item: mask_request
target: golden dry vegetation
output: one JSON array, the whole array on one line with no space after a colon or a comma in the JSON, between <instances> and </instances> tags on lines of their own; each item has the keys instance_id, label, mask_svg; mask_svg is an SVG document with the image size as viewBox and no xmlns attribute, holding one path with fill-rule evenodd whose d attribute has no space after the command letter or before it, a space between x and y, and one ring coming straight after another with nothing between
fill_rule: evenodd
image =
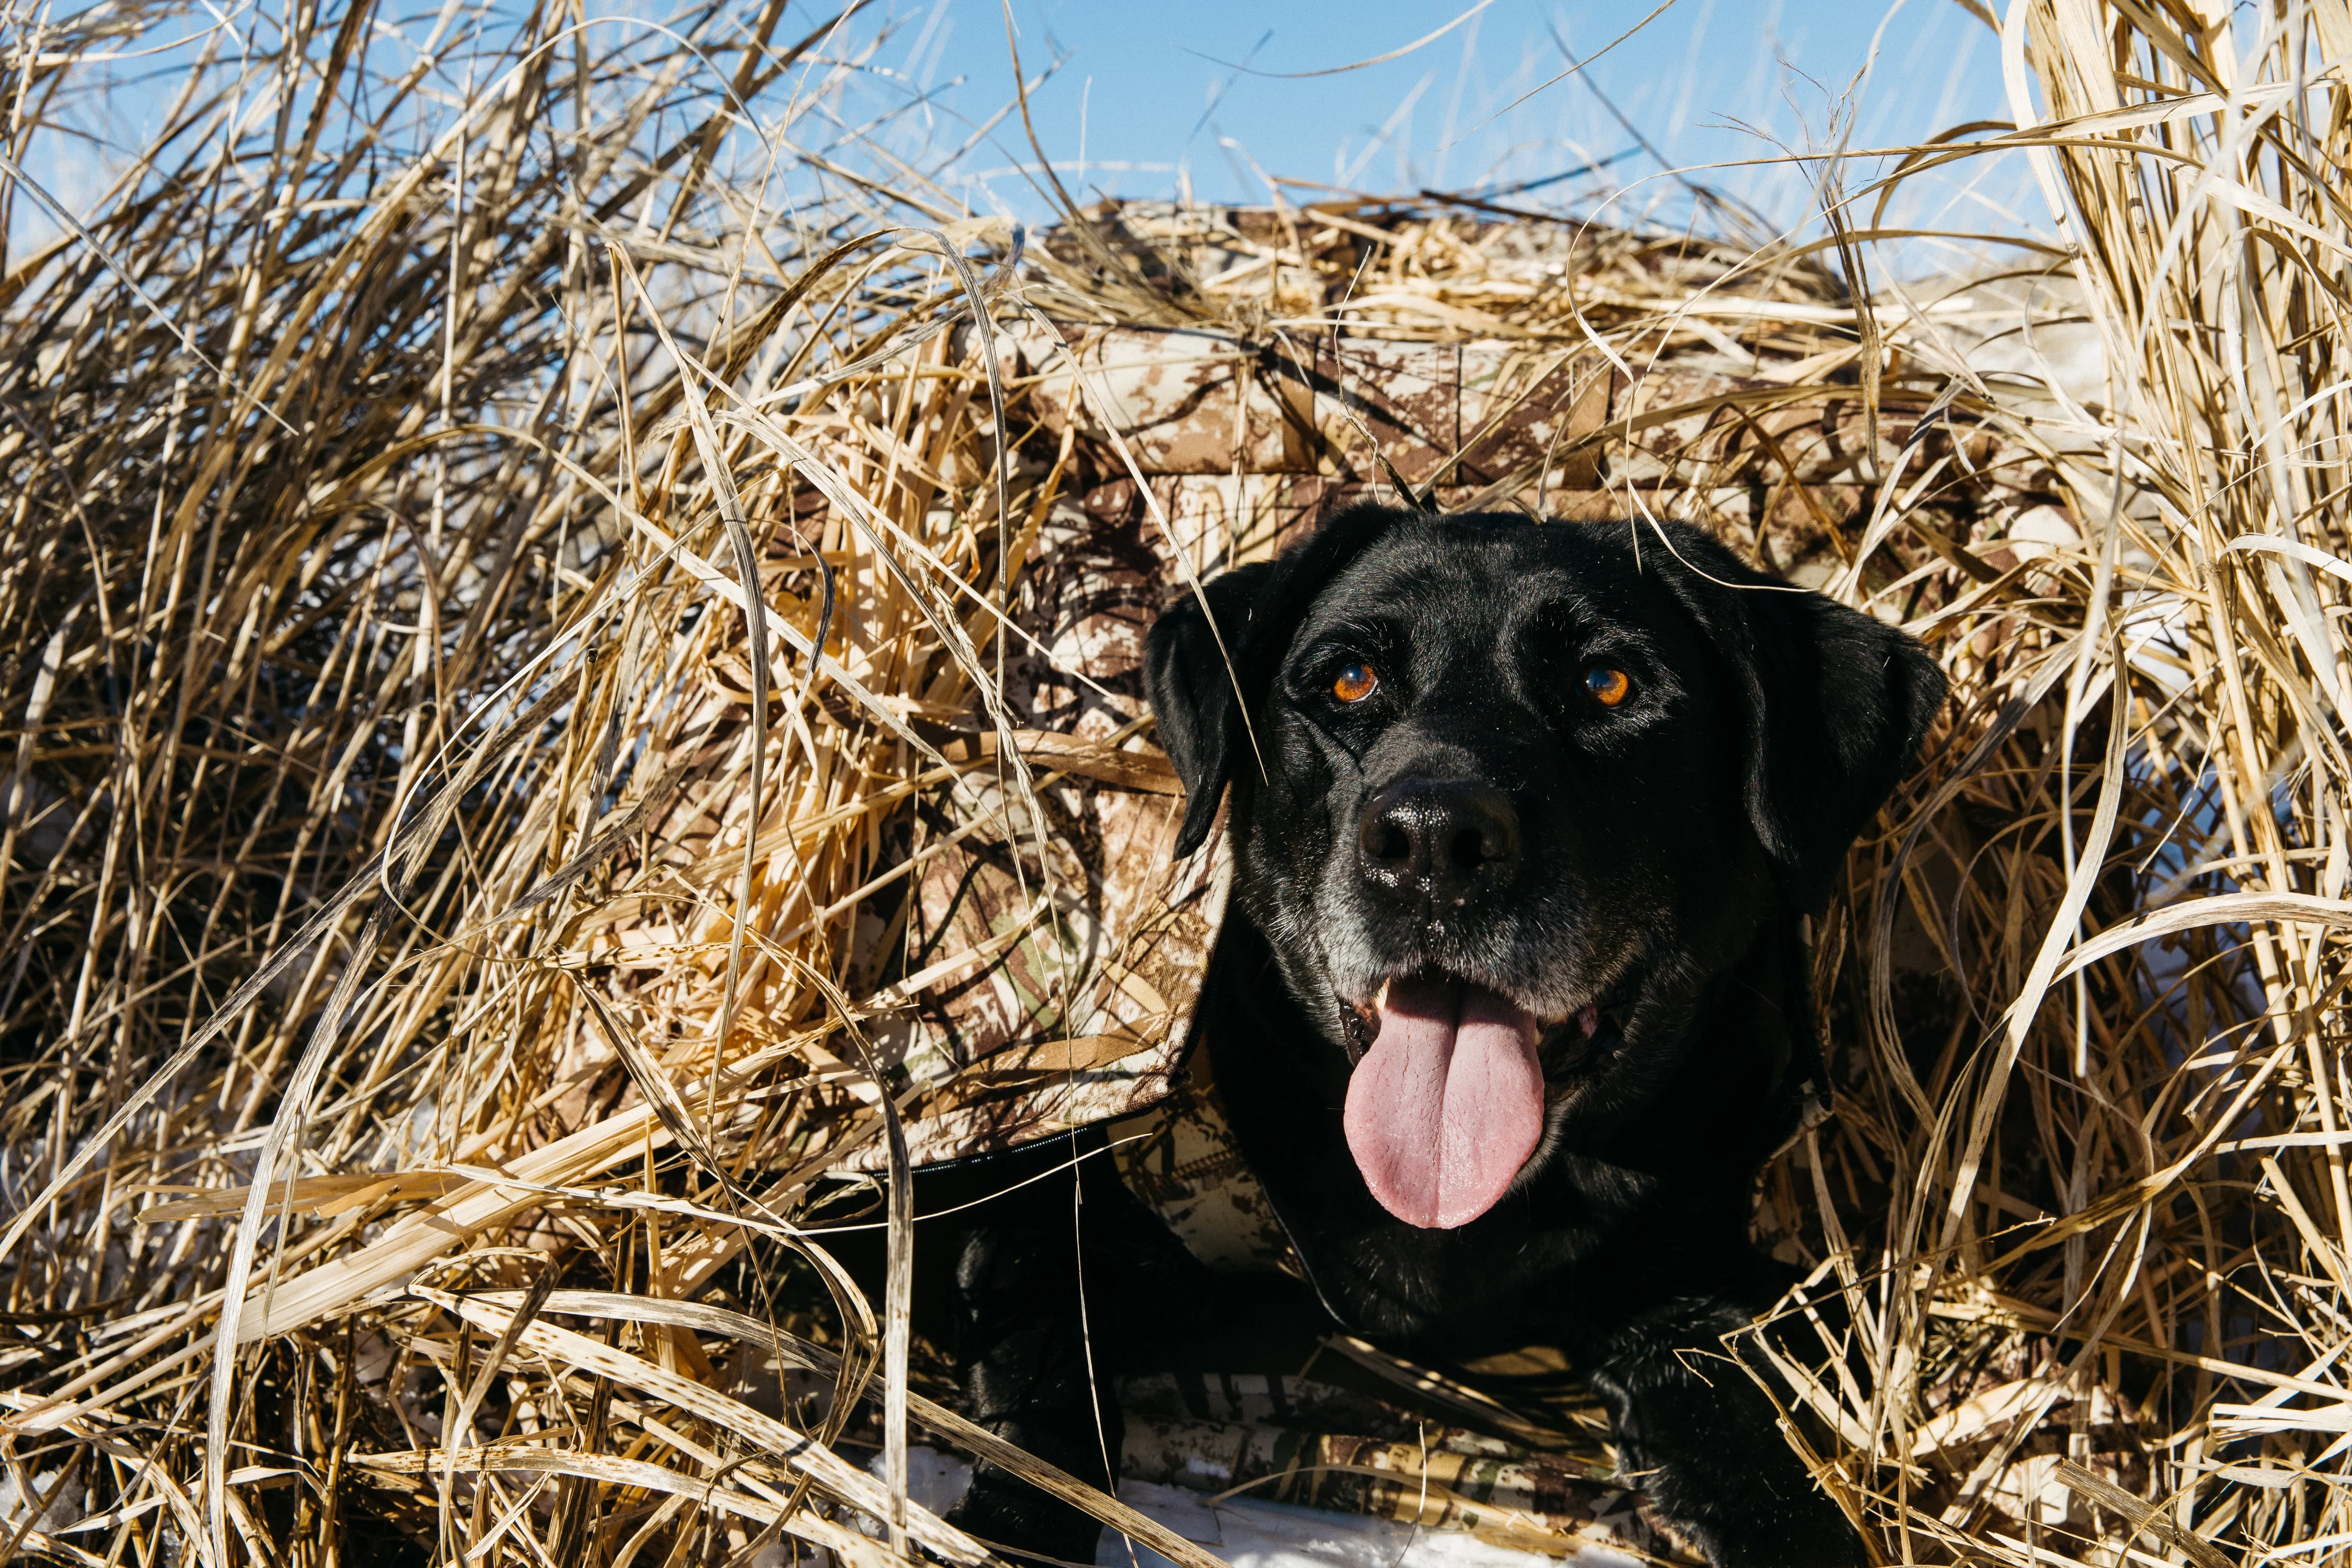
<instances>
[{"instance_id":1,"label":"golden dry vegetation","mask_svg":"<svg viewBox=\"0 0 2352 1568\"><path fill-rule=\"evenodd\" d=\"M146 156L76 226L0 282L0 711L10 740L0 846L0 1443L11 1551L75 1563L746 1563L779 1540L870 1564L986 1552L866 1468L865 1444L980 1447L907 1331L903 1278L870 1300L827 1262L828 1170L898 1167L959 1109L1121 1058L1077 1022L1087 862L1056 838L1115 796L1144 837L1170 798L1118 635L1064 635L1072 552L1125 563L1109 624L1352 496L1408 488L1442 505L1682 516L1929 639L1956 680L1947 721L1815 934L1838 1111L1767 1173L1759 1233L1849 1303L1857 1342L1771 1372L1762 1341L1731 1347L1809 1413L1791 1436L1889 1563L2321 1563L2352 1543L2352 1084L2345 1056L2352 869L2352 11L2341 1L2018 0L1997 16L2014 118L1822 173L1822 241L1628 233L1425 198L1231 210L1075 205L1044 236L956 211L917 169L861 154L836 91L863 36L782 5L638 31L532 9L450 98L348 0L289 14L273 53L212 44ZM1967 277L1906 276L1885 214L1901 181L1991 156L2030 160L2063 243L1990 246ZM110 4L9 33L15 136L178 12ZM1049 996L975 1059L914 1049L908 1009L1010 963ZM1488 367L1476 428L1431 447L1384 374L1440 353ZM1212 413L1129 408L1134 345L1188 334ZM920 931L939 872L984 864L1020 897L997 925ZM1520 418L1542 433L1532 459L1479 463L1471 439ZM36 194L10 169L11 226L31 233Z\"/></svg>"}]
</instances>

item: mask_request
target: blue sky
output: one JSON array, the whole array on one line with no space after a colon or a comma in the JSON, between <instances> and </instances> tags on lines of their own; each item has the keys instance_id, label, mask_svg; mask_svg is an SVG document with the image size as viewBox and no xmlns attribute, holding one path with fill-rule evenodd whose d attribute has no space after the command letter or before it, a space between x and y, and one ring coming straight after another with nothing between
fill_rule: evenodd
<instances>
[{"instance_id":1,"label":"blue sky","mask_svg":"<svg viewBox=\"0 0 2352 1568\"><path fill-rule=\"evenodd\" d=\"M1853 147L1899 144L1962 121L2005 117L1994 36L1952 0L1675 0L1638 29L1658 0L1210 0L1180 6L1125 0L1012 0L1038 140L1074 194L1265 202L1275 177L1385 195L1433 186L1550 210L1679 225L1690 205L1667 166L1691 167L1778 227L1801 227L1813 210L1809 173L1790 163L1721 166L1825 147L1843 133ZM1034 163L1017 116L997 119L1014 96L1002 0L877 0L859 9L800 81L831 76L824 115L794 127L795 142L837 153L864 134L935 177L952 200L1037 221L1051 210L1021 166ZM125 167L177 85L170 51L125 68L113 92L62 107L92 138L37 137L26 163L72 208L89 216L113 173ZM1910 226L2021 231L2047 223L2016 159L1970 161L1911 190L1889 216ZM448 37L435 72L436 103L455 102L479 60L478 46ZM698 0L589 0L590 19L684 16ZM227 14L265 54L287 0L248 0ZM423 41L437 5L392 16L378 46L397 54ZM776 35L781 42L835 13L837 1L794 0ZM478 24L492 36L521 20L522 0L484 0ZM1475 10L1423 47L1357 70L1333 69L1402 48ZM20 203L16 254L47 225ZM1312 184L1290 187L1294 200L1327 195ZM1568 77L1570 52L1597 61Z\"/></svg>"},{"instance_id":2,"label":"blue sky","mask_svg":"<svg viewBox=\"0 0 2352 1568\"><path fill-rule=\"evenodd\" d=\"M1462 25L1404 58L1340 74L1286 79L1273 74L1325 70L1400 48L1459 16L1473 0L1202 0L1183 7L1110 0L1014 0L1024 68L1055 68L1031 104L1041 141L1072 185L1139 196L1175 194L1182 179L1206 199L1265 201L1266 174L1314 180L1371 192L1505 185L1605 164L1526 195L1548 202L1658 175L1662 166L1639 142L1677 163L1702 164L1819 146L1834 132L1834 105L1879 47L1853 127L1855 146L1906 142L1958 121L2003 116L1995 37L1951 0L1678 0L1577 77L1540 85L1569 67L1565 48L1587 58L1638 24L1657 0L1493 0ZM919 0L897 11L897 30L877 58L970 121L982 119L1011 94L1000 0ZM1706 175L1784 220L1804 212L1806 178L1799 170L1746 168ZM972 167L989 198L1024 210L1031 199L1008 166L1024 147L1016 123L998 127L996 171ZM1654 177L1636 203L1672 188ZM1990 182L2013 197L2012 178Z\"/></svg>"}]
</instances>

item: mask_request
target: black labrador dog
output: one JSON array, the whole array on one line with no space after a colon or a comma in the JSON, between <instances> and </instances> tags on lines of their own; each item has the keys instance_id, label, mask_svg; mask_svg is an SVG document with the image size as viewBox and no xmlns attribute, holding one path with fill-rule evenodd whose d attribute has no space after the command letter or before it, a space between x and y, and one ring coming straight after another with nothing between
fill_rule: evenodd
<instances>
[{"instance_id":1,"label":"black labrador dog","mask_svg":"<svg viewBox=\"0 0 2352 1568\"><path fill-rule=\"evenodd\" d=\"M975 1418L1074 1473L1107 1482L1120 1435L1109 1380L1229 1326L1304 1312L1423 1359L1455 1361L1539 1342L1565 1349L1612 1408L1621 1468L1660 1517L1724 1565L1864 1563L1853 1530L1792 1457L1764 1394L1715 1353L1788 1283L1747 1241L1759 1167L1792 1135L1817 1058L1801 926L1912 760L1946 684L1916 641L1856 612L1759 575L1695 528L1353 510L1272 562L1228 572L1169 607L1150 633L1147 678L1160 739L1188 794L1179 852L1197 850L1227 797L1234 892L1194 1023L1231 1123L1312 1285L1208 1273L1120 1185L1107 1159L961 1213L958 1237L919 1243L959 1308L953 1336ZM1033 1554L1091 1562L1097 1524L985 1464L956 1517L977 1535ZM934 1173L918 1205L934 1214L1005 1188L1097 1136Z\"/></svg>"}]
</instances>

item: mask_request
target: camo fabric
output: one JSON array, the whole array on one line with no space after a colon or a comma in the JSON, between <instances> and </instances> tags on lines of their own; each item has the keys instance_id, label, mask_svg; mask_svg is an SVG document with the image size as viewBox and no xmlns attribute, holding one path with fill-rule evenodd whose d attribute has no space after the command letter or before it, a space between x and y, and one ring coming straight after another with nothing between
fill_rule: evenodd
<instances>
[{"instance_id":1,"label":"camo fabric","mask_svg":"<svg viewBox=\"0 0 2352 1568\"><path fill-rule=\"evenodd\" d=\"M1802 582L1843 568L1834 531L1864 503L1856 459L1876 441L1972 459L1929 421L1888 412L1871 428L1849 400L1791 401L1785 387L1668 365L1622 367L1585 347L1273 335L1261 342L1208 330L1103 329L1068 324L1001 332L996 344L1023 422L1087 458L1016 547L1018 632L1005 642L1004 700L1015 731L1007 738L968 722L942 743L950 761L986 763L1008 739L1035 783L1025 790L1011 766L974 768L951 809L919 808L907 849L919 862L906 922L906 979L869 1027L877 1057L901 1088L911 1157L923 1163L1001 1150L1076 1126L1134 1115L1178 1089L1192 1009L1224 901L1223 838L1181 864L1171 859L1182 800L1173 772L1150 741L1142 671L1144 636L1161 605L1192 582L1276 551L1351 502L1396 499L1399 480L1440 510L1526 505L1570 521L1626 515L1625 484L1702 473L1719 521L1746 519L1748 548ZM1197 1096L1126 1163L1131 1176L1219 1234L1256 1237L1244 1250L1271 1257L1249 1201L1176 1176L1222 1167ZM878 1139L845 1153L840 1169L878 1170L886 1157ZM1763 483L1760 473L1792 467L1800 482Z\"/></svg>"}]
</instances>

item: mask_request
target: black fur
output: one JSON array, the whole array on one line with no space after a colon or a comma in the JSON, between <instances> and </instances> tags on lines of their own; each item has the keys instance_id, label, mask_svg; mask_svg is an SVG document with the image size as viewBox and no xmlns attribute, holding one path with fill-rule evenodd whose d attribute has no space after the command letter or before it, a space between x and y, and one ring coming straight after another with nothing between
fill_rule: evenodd
<instances>
[{"instance_id":1,"label":"black fur","mask_svg":"<svg viewBox=\"0 0 2352 1568\"><path fill-rule=\"evenodd\" d=\"M1746 1240L1757 1170L1796 1125L1801 1081L1819 1073L1799 920L1822 901L1848 848L1910 764L1945 683L1915 641L1855 612L1763 579L1696 529L1361 510L1347 513L1277 561L1225 574L1169 608L1150 635L1148 677L1160 735L1189 795L1181 848L1197 849L1227 796L1235 894L1195 1025L1241 1142L1292 1236L1328 1319L1410 1354L1447 1361L1538 1342L1566 1349L1612 1408L1622 1466L1659 1513L1725 1565L1864 1563L1843 1515L1809 1483L1749 1378L1713 1355L1786 1281ZM1081 1222L1099 1381L1223 1314L1288 1310L1273 1284L1251 1300L1197 1268L1115 1182L1094 1177L1076 1214L1067 1181L1037 1184L959 1241L966 1374L982 1419L1096 1479L1119 1440L1117 1410L1085 1386L1072 1237ZM1374 1201L1349 1150L1340 1118L1360 1037L1350 1016L1385 977L1439 969L1505 994L1549 1021L1599 1010L1590 1038L1570 1025L1545 1036L1545 1137L1503 1200L1459 1229L1416 1229ZM1400 899L1379 881L1368 812L1413 792L1504 817L1460 900ZM983 1470L961 1518L987 1538L1058 1557L1090 1558L1095 1525L1016 1482ZM1333 699L1334 670L1369 660L1382 684L1359 704ZM1627 672L1633 694L1613 709L1593 700L1584 677L1598 663Z\"/></svg>"}]
</instances>

